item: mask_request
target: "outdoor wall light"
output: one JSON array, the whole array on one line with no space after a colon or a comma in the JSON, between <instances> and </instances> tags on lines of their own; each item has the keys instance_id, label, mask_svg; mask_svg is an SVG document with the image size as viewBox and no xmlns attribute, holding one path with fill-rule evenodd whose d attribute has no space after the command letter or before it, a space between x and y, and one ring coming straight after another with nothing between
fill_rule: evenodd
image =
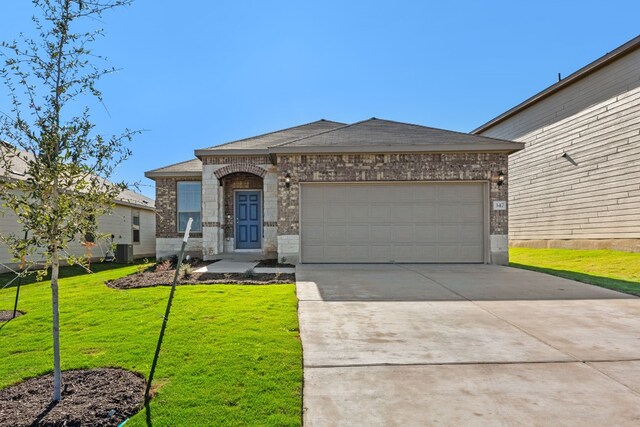
<instances>
[{"instance_id":1,"label":"outdoor wall light","mask_svg":"<svg viewBox=\"0 0 640 427\"><path fill-rule=\"evenodd\" d=\"M497 184L498 186L502 186L504 184L505 176L503 172L499 170L497 180Z\"/></svg>"},{"instance_id":2,"label":"outdoor wall light","mask_svg":"<svg viewBox=\"0 0 640 427\"><path fill-rule=\"evenodd\" d=\"M286 173L284 180L285 184L285 188L289 189L291 185L291 175L288 173Z\"/></svg>"}]
</instances>

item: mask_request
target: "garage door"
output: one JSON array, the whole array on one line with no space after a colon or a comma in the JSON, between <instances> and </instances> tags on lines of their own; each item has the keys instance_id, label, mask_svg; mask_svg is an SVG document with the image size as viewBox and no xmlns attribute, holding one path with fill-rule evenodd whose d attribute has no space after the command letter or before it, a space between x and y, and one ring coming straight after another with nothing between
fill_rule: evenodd
<instances>
[{"instance_id":1,"label":"garage door","mask_svg":"<svg viewBox=\"0 0 640 427\"><path fill-rule=\"evenodd\" d=\"M398 262L462 263L482 263L484 259L484 233L485 227L484 210L484 184L478 183L316 184L307 183L301 186L301 250L302 262L313 263L351 263L368 262L375 263Z\"/></svg>"}]
</instances>

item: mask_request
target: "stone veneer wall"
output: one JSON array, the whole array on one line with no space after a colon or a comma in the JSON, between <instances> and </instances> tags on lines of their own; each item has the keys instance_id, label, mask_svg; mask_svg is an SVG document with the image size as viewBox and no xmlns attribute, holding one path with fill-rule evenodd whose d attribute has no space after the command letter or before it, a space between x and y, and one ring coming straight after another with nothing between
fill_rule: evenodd
<instances>
[{"instance_id":1,"label":"stone veneer wall","mask_svg":"<svg viewBox=\"0 0 640 427\"><path fill-rule=\"evenodd\" d=\"M268 156L260 155L252 156L207 156L202 158L203 164L203 236L202 249L204 259L216 259L218 254L234 251L234 231L233 222L227 224L226 214L234 214L233 189L250 189L263 190L263 254L275 254L277 246L277 184L276 167L272 165ZM264 174L263 179L255 174ZM221 179L223 186L219 186Z\"/></svg>"},{"instance_id":2,"label":"stone veneer wall","mask_svg":"<svg viewBox=\"0 0 640 427\"><path fill-rule=\"evenodd\" d=\"M490 250L492 263L504 264L508 262L508 211L493 211L492 202L497 200L506 201L508 192L507 153L411 153L407 154L355 154L333 155L278 155L278 254L280 258L285 257L290 262L297 262L299 250L299 182L353 182L376 181L478 181L489 182L500 170L506 174L504 185L499 186L493 182L490 186ZM291 176L291 185L289 189L285 188L284 177L288 172Z\"/></svg>"}]
</instances>

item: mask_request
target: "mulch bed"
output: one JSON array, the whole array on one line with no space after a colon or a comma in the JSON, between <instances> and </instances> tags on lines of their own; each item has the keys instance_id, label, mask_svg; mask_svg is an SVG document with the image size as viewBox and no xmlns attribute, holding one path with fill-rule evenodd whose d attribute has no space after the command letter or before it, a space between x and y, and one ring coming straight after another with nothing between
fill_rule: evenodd
<instances>
[{"instance_id":1,"label":"mulch bed","mask_svg":"<svg viewBox=\"0 0 640 427\"><path fill-rule=\"evenodd\" d=\"M295 283L295 274L251 273L193 273L186 277L179 278L178 285L213 284L263 285L284 284ZM129 275L118 279L106 282L107 287L118 289L128 289L161 286L172 286L175 270L170 271L154 272L147 272Z\"/></svg>"},{"instance_id":2,"label":"mulch bed","mask_svg":"<svg viewBox=\"0 0 640 427\"><path fill-rule=\"evenodd\" d=\"M53 373L33 378L7 388L0 390L0 426L117 426L142 408L144 400L145 380L140 375L119 368L102 368L98 369L66 371L62 373L62 399L56 404L52 404L53 386Z\"/></svg>"},{"instance_id":3,"label":"mulch bed","mask_svg":"<svg viewBox=\"0 0 640 427\"><path fill-rule=\"evenodd\" d=\"M13 310L0 310L0 322L3 321L7 321L13 318ZM16 312L16 318L21 316L25 314L25 313L18 310Z\"/></svg>"},{"instance_id":4,"label":"mulch bed","mask_svg":"<svg viewBox=\"0 0 640 427\"><path fill-rule=\"evenodd\" d=\"M277 259L266 259L264 260L260 260L257 266L255 267L259 268L263 267L274 268L294 268L295 266L296 265L285 263L279 263Z\"/></svg>"}]
</instances>

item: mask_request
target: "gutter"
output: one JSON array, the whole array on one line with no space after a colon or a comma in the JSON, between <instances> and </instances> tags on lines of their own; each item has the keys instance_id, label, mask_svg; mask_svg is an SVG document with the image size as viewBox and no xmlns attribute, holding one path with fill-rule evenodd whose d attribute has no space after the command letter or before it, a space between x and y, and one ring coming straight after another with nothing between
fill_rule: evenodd
<instances>
[{"instance_id":1,"label":"gutter","mask_svg":"<svg viewBox=\"0 0 640 427\"><path fill-rule=\"evenodd\" d=\"M385 146L313 146L294 147L288 146L270 148L270 152L276 154L296 154L300 153L309 154L333 154L356 153L376 154L377 153L432 153L455 152L506 152L510 154L524 149L524 144L516 142L482 144L433 144L426 146L407 145Z\"/></svg>"},{"instance_id":2,"label":"gutter","mask_svg":"<svg viewBox=\"0 0 640 427\"><path fill-rule=\"evenodd\" d=\"M196 157L200 158L203 156L212 156L239 155L243 156L252 155L268 155L270 151L269 149L219 149L215 150L203 149L198 149L194 151Z\"/></svg>"},{"instance_id":3,"label":"gutter","mask_svg":"<svg viewBox=\"0 0 640 427\"><path fill-rule=\"evenodd\" d=\"M463 144L447 143L423 145L357 145L347 146L343 145L327 146L298 146L284 145L271 147L267 149L253 150L232 149L226 150L195 150L196 156L236 156L259 155L268 155L273 163L274 156L278 154L332 154L355 153L395 153L450 152L505 152L512 153L523 149L525 144L505 141L490 143L471 143ZM176 172L152 173L146 172L145 176L152 179L156 177L173 177L202 176L198 173Z\"/></svg>"},{"instance_id":4,"label":"gutter","mask_svg":"<svg viewBox=\"0 0 640 427\"><path fill-rule=\"evenodd\" d=\"M154 180L157 178L169 178L173 177L177 178L184 177L195 177L202 178L202 172L157 172L149 171L144 173L144 177Z\"/></svg>"},{"instance_id":5,"label":"gutter","mask_svg":"<svg viewBox=\"0 0 640 427\"><path fill-rule=\"evenodd\" d=\"M142 204L135 203L133 202L116 199L112 202L117 205L131 207L147 210L155 212L156 208L153 206Z\"/></svg>"}]
</instances>

